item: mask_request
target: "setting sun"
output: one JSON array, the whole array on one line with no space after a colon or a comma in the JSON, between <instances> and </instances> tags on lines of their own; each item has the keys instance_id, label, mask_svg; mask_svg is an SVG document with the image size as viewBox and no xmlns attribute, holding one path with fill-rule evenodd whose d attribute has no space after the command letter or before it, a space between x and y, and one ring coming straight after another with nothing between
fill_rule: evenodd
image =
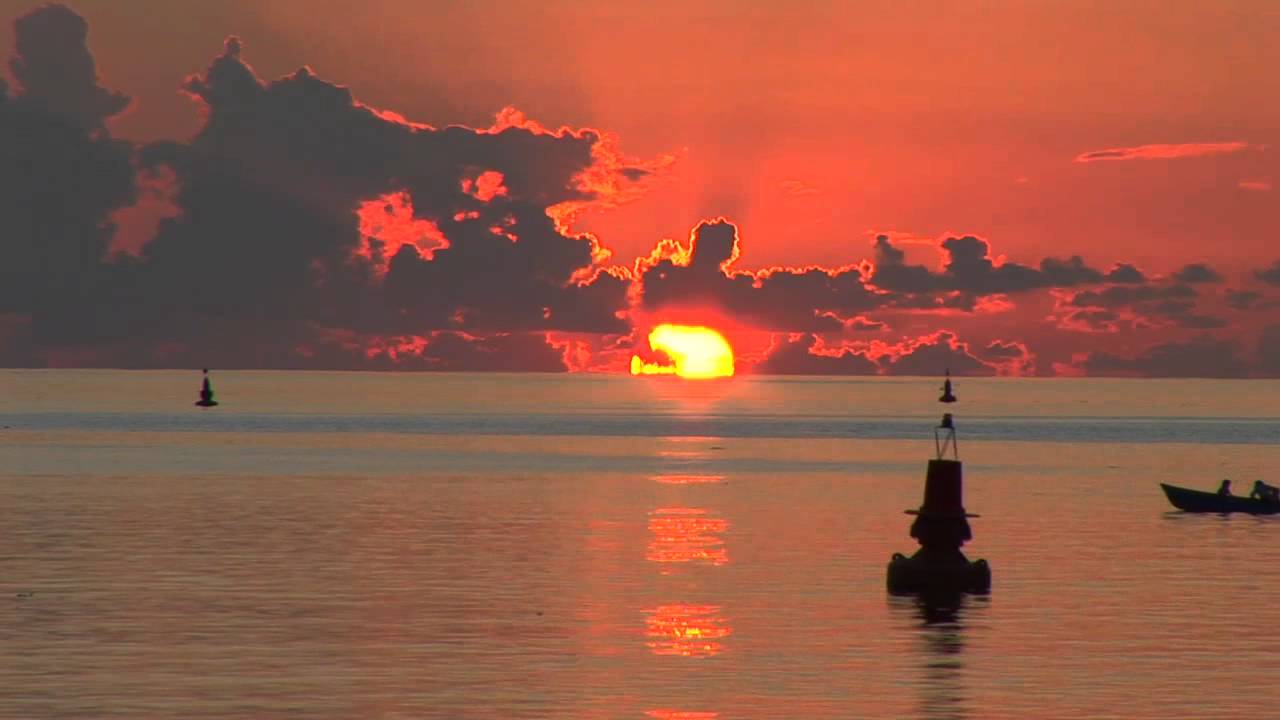
<instances>
[{"instance_id":1,"label":"setting sun","mask_svg":"<svg viewBox=\"0 0 1280 720\"><path fill-rule=\"evenodd\" d=\"M648 337L650 348L666 354L670 359L670 363L647 362L637 355L633 355L631 362L631 374L638 375L673 374L683 378L703 379L733 376L735 371L733 351L727 341L719 332L707 327L663 324L653 328Z\"/></svg>"}]
</instances>

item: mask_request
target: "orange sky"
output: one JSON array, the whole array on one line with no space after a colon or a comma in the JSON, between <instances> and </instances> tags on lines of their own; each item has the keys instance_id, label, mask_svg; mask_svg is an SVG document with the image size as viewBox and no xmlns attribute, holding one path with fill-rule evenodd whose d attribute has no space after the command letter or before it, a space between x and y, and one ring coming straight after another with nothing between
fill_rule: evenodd
<instances>
[{"instance_id":1,"label":"orange sky","mask_svg":"<svg viewBox=\"0 0 1280 720\"><path fill-rule=\"evenodd\" d=\"M1166 275L1189 263L1208 263L1235 287L1280 257L1280 210L1272 188L1280 178L1280 98L1274 89L1280 62L1280 6L1272 2L744 2L718 1L633 4L552 0L494 3L367 1L356 4L302 0L120 3L103 0L66 0L90 25L89 41L103 84L131 94L134 105L107 123L116 136L139 142L192 138L203 125L199 107L177 89L187 75L203 71L229 34L239 35L259 77L276 79L306 64L326 81L349 86L360 101L436 127L459 124L486 128L501 109L512 105L545 127L600 128L623 154L665 166L638 200L578 217L573 230L595 232L623 266L648 253L660 238L684 239L699 221L721 215L737 224L744 246L738 270L816 263L832 268L868 259L877 234L887 234L911 263L940 268L939 239L970 234L990 242L991 256L1034 266L1043 258L1077 255L1101 271L1118 262L1134 264L1149 276ZM970 313L941 328L936 320L910 318L899 325L917 332L968 327L988 340L1011 335ZM1022 338L1049 331L1029 326L1053 310L1052 301L1018 302ZM34 3L0 0L0 16L13 19ZM12 51L11 34L0 32L0 55ZM1246 322L1255 331L1265 316Z\"/></svg>"},{"instance_id":2,"label":"orange sky","mask_svg":"<svg viewBox=\"0 0 1280 720\"><path fill-rule=\"evenodd\" d=\"M744 227L755 263L845 262L878 232L892 230L932 239L948 231L991 238L998 251L1029 260L1065 248L1099 264L1125 259L1155 270L1194 257L1228 267L1267 261L1280 226L1272 192L1239 188L1240 182L1276 183L1275 150L1159 162L1072 163L1084 151L1149 144L1238 141L1275 147L1280 139L1280 96L1273 91L1280 54L1280 8L1271 2L715 2L597 3L581 2L427 3L375 0L351 4L289 0L121 4L69 1L90 22L92 46L104 79L134 95L136 106L111 127L132 140L190 136L200 125L192 104L175 90L182 77L203 67L227 34L241 35L263 77L281 76L306 63L328 80L350 85L363 101L425 123L486 125L498 109L512 104L545 125L591 126L617 133L623 151L639 156L676 152L680 160L644 200L585 222L625 256L646 252L656 237L681 237L704 216L726 215ZM4 0L2 15L15 16L33 4Z\"/></svg>"}]
</instances>

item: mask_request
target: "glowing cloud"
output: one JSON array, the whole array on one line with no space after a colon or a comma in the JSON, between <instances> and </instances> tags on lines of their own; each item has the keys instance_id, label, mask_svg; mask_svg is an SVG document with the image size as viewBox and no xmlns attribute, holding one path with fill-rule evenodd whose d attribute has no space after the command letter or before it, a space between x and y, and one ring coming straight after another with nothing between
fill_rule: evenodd
<instances>
[{"instance_id":1,"label":"glowing cloud","mask_svg":"<svg viewBox=\"0 0 1280 720\"><path fill-rule=\"evenodd\" d=\"M673 374L683 378L700 379L734 376L734 355L731 347L720 333L708 327L663 324L653 328L648 337L650 348L655 351L664 353L671 359L671 363L646 362L638 355L633 355L630 370L633 375L650 375Z\"/></svg>"},{"instance_id":2,"label":"glowing cloud","mask_svg":"<svg viewBox=\"0 0 1280 720\"><path fill-rule=\"evenodd\" d=\"M1230 142L1165 144L1150 144L1131 147L1113 148L1083 153L1075 158L1075 162L1081 163L1101 161L1113 161L1159 159L1173 159L1211 155L1235 153L1254 147L1261 149L1262 146L1252 145L1248 142Z\"/></svg>"},{"instance_id":3,"label":"glowing cloud","mask_svg":"<svg viewBox=\"0 0 1280 720\"><path fill-rule=\"evenodd\" d=\"M354 249L354 254L364 258L370 262L379 276L385 274L390 260L405 244L416 247L420 255L430 260L436 250L447 248L451 245L435 222L416 217L411 199L407 192L393 192L376 199L362 202L357 212L362 243Z\"/></svg>"}]
</instances>

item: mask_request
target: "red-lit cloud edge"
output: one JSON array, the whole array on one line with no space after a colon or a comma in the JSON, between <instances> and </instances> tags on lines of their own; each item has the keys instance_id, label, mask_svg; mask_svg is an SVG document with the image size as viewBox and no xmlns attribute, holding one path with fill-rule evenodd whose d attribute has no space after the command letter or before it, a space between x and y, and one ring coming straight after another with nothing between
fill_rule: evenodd
<instances>
[{"instance_id":1,"label":"red-lit cloud edge","mask_svg":"<svg viewBox=\"0 0 1280 720\"><path fill-rule=\"evenodd\" d=\"M1096 269L1080 256L1048 257L1027 265L993 254L990 240L957 232L938 239L932 256L912 262L887 233L866 236L867 252L838 267L750 267L746 233L726 218L708 218L682 239L661 239L643 258L616 258L602 239L574 229L578 216L633 201L674 162L674 154L645 160L623 155L617 137L596 128L545 127L510 107L489 128L431 127L367 105L306 69L265 82L247 65L240 40L229 38L207 69L182 83L204 116L204 128L191 141L132 144L111 138L106 121L129 105L127 96L101 86L86 45L87 25L74 12L55 4L33 11L16 21L15 88L0 88L0 151L31 161L0 168L1 209L14 228L0 243L0 366L222 367L625 372L633 352L645 356L647 330L662 322L709 325L734 344L742 374L985 374L989 375L1280 376L1280 326L1272 322L1280 295L1280 261L1242 277L1226 277L1202 261L1146 270L1127 263ZM1243 151L1243 143L1145 146L1087 153L1076 160L1173 158ZM47 170L35 183L19 169L34 164Z\"/></svg>"}]
</instances>

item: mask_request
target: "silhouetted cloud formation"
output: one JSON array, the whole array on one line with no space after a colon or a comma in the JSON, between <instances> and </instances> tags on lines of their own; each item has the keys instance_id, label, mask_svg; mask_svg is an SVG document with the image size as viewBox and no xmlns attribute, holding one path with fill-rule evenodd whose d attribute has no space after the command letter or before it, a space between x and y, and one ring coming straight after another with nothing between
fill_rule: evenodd
<instances>
[{"instance_id":1,"label":"silhouetted cloud formation","mask_svg":"<svg viewBox=\"0 0 1280 720\"><path fill-rule=\"evenodd\" d=\"M817 267L799 268L773 268L752 272L735 270L734 265L740 253L737 227L723 218L701 223L695 228L686 244L667 241L660 244L649 258L639 261L636 276L641 288L642 306L649 311L674 306L708 306L728 313L760 328L804 332L827 332L841 330L842 324L838 318L881 306L884 300L863 284L861 268L854 266L831 269Z\"/></svg>"},{"instance_id":2,"label":"silhouetted cloud formation","mask_svg":"<svg viewBox=\"0 0 1280 720\"><path fill-rule=\"evenodd\" d=\"M95 62L87 46L88 24L78 14L63 5L47 5L17 19L14 24L15 52L9 63L10 71L21 88L19 103L69 123L88 133L104 131L106 119L123 111L131 101L126 95L108 89L98 84Z\"/></svg>"},{"instance_id":3,"label":"silhouetted cloud formation","mask_svg":"<svg viewBox=\"0 0 1280 720\"><path fill-rule=\"evenodd\" d=\"M1262 294L1256 291L1248 290L1228 290L1225 296L1228 306L1237 310L1247 310L1253 308L1258 302L1262 298Z\"/></svg>"},{"instance_id":4,"label":"silhouetted cloud formation","mask_svg":"<svg viewBox=\"0 0 1280 720\"><path fill-rule=\"evenodd\" d=\"M1145 282L1146 278L1142 271L1130 264L1124 263L1119 263L1106 273L1105 280L1108 282L1122 284L1140 284Z\"/></svg>"},{"instance_id":5,"label":"silhouetted cloud formation","mask_svg":"<svg viewBox=\"0 0 1280 720\"><path fill-rule=\"evenodd\" d=\"M942 272L935 273L922 266L906 264L904 253L893 245L886 235L877 236L875 247L874 270L870 283L886 290L908 293L955 291L977 295L1005 294L1050 287L1068 287L1104 281L1103 273L1087 266L1081 257L1073 256L1064 259L1046 258L1035 268L1012 262L998 264L990 255L990 247L987 241L971 236L947 238L939 244L946 258Z\"/></svg>"},{"instance_id":6,"label":"silhouetted cloud formation","mask_svg":"<svg viewBox=\"0 0 1280 720\"><path fill-rule=\"evenodd\" d=\"M1193 263L1184 266L1172 275L1174 280L1185 283L1212 283L1221 282L1223 278L1219 273L1204 263Z\"/></svg>"},{"instance_id":7,"label":"silhouetted cloud formation","mask_svg":"<svg viewBox=\"0 0 1280 720\"><path fill-rule=\"evenodd\" d=\"M1098 332L1118 332L1123 324L1130 329L1137 329L1170 325L1186 329L1207 329L1223 327L1227 324L1223 318L1202 313L1198 308L1199 294L1190 282L1217 282L1222 279L1215 271L1201 264L1192 264L1185 267L1171 275L1171 280L1160 283L1126 284L1111 285L1066 295L1060 325L1065 329L1084 330Z\"/></svg>"},{"instance_id":8,"label":"silhouetted cloud formation","mask_svg":"<svg viewBox=\"0 0 1280 720\"><path fill-rule=\"evenodd\" d=\"M13 227L0 289L0 311L25 315L35 343L100 350L100 362L150 365L142 349L121 354L114 343L165 348L151 360L181 356L180 349L227 344L245 349L238 364L259 362L247 347L275 346L283 337L303 344L316 328L347 328L360 333L419 334L438 329L508 333L535 330L626 332L630 327L616 315L626 307L627 281L611 273L592 271L608 255L591 236L567 234L556 219L642 178L647 170L608 152L595 130L546 130L508 111L492 129L430 128L363 106L345 88L325 82L305 68L277 81L262 82L244 60L242 43L233 36L203 74L189 76L182 87L204 106L205 126L190 143L163 142L137 148L110 139L103 120L127 106L127 97L98 85L83 18L56 4L18 18L12 69L21 86L0 104L0 142L9 161L0 171L5 213ZM142 169L171 175L177 215L162 221L154 238L136 251L138 257L104 257L113 231L110 216L136 199L134 156ZM362 214L401 197L407 212L377 226L386 237L363 237ZM465 356L488 368L485 354ZM528 369L546 369L540 358Z\"/></svg>"},{"instance_id":9,"label":"silhouetted cloud formation","mask_svg":"<svg viewBox=\"0 0 1280 720\"><path fill-rule=\"evenodd\" d=\"M1255 276L1260 280L1271 285L1280 286L1280 260L1278 260L1269 267L1255 272Z\"/></svg>"},{"instance_id":10,"label":"silhouetted cloud formation","mask_svg":"<svg viewBox=\"0 0 1280 720\"><path fill-rule=\"evenodd\" d=\"M938 368L946 369L957 375L994 375L997 371L994 365L978 358L972 351L968 343L961 341L955 333L948 331L940 331L931 335L914 339L906 343L898 352L890 354L887 362L882 363L887 373L893 375L938 375Z\"/></svg>"},{"instance_id":11,"label":"silhouetted cloud formation","mask_svg":"<svg viewBox=\"0 0 1280 720\"><path fill-rule=\"evenodd\" d=\"M1259 374L1269 377L1280 377L1280 324L1273 324L1264 328L1260 334L1257 345L1258 365Z\"/></svg>"},{"instance_id":12,"label":"silhouetted cloud formation","mask_svg":"<svg viewBox=\"0 0 1280 720\"><path fill-rule=\"evenodd\" d=\"M1135 357L1124 357L1104 352L1089 352L1076 366L1088 375L1158 377L1193 377L1226 378L1241 377L1248 374L1248 363L1241 357L1239 343L1206 335L1199 335L1185 341L1174 341L1153 346Z\"/></svg>"},{"instance_id":13,"label":"silhouetted cloud formation","mask_svg":"<svg viewBox=\"0 0 1280 720\"><path fill-rule=\"evenodd\" d=\"M207 106L207 124L190 146L166 147L151 154L154 161L172 166L179 179L181 217L166 223L143 257L165 277L200 274L184 293L188 313L212 303L221 315L301 300L294 312L315 323L399 334L437 328L507 332L539 329L620 332L628 329L614 314L624 306L625 282L607 273L596 274L594 282L576 281L575 274L590 269L602 252L592 237L565 235L548 213L561 204L591 202L598 192L580 183L579 175L597 168L598 134L592 131L546 131L519 123L486 131L451 126L442 130L410 124L360 104L347 89L322 81L305 68L274 82L261 82L242 58L241 42L232 37L204 75L189 77L184 87ZM400 197L408 211L401 223L424 222L440 236L428 250L423 242L393 242L395 215L382 237L362 238L356 218ZM223 292L219 279L234 272L238 280L234 293ZM481 178L490 182L482 192L475 183Z\"/></svg>"},{"instance_id":14,"label":"silhouetted cloud formation","mask_svg":"<svg viewBox=\"0 0 1280 720\"><path fill-rule=\"evenodd\" d=\"M131 101L98 77L85 20L63 5L44 5L13 22L12 87L0 80L0 326L0 366L230 367L549 371L609 367L656 322L676 316L719 318L761 341L751 354L757 372L821 374L1029 374L1068 359L1081 339L1103 342L1134 334L1126 347L1148 348L1129 357L1095 352L1068 369L1107 374L1280 374L1273 361L1277 329L1259 335L1257 358L1241 355L1231 341L1195 332L1226 327L1224 313L1255 331L1262 323L1245 314L1265 312L1280 281L1280 261L1218 290L1224 275L1203 262L1184 262L1174 271L1118 262L1103 272L1074 254L1023 264L996 255L989 240L970 235L948 236L922 249L940 264L915 264L920 249L882 234L843 265L750 268L738 227L722 217L698 223L684 240L662 240L645 258L615 258L596 237L574 230L574 219L586 210L612 207L636 197L669 160L640 161L623 156L608 133L588 128L547 128L506 107L488 128L426 126L369 105L305 67L275 80L262 79L246 60L251 49L233 35L204 69L180 82L204 124L191 140L136 144L112 138L108 125ZM1184 157L1248 150L1245 142L1115 148L1082 155L1081 161ZM812 195L810 184L788 179L781 189L792 195ZM1209 351L1227 349L1231 356L1212 360Z\"/></svg>"},{"instance_id":15,"label":"silhouetted cloud formation","mask_svg":"<svg viewBox=\"0 0 1280 720\"><path fill-rule=\"evenodd\" d=\"M0 215L5 223L0 278L0 312L22 315L33 344L59 346L98 339L99 328L92 318L104 286L111 285L111 274L100 262L112 235L111 211L133 204L136 195L131 145L110 139L103 121L124 109L129 99L99 86L93 59L85 46L87 27L83 19L63 6L49 5L23 16L14 23L15 51L9 65L18 86L0 95Z\"/></svg>"},{"instance_id":16,"label":"silhouetted cloud formation","mask_svg":"<svg viewBox=\"0 0 1280 720\"><path fill-rule=\"evenodd\" d=\"M824 349L819 347L818 338L811 334L801 334L796 336L776 338L764 359L754 367L756 372L767 374L790 375L874 375L880 373L881 367L865 356L847 348Z\"/></svg>"}]
</instances>

